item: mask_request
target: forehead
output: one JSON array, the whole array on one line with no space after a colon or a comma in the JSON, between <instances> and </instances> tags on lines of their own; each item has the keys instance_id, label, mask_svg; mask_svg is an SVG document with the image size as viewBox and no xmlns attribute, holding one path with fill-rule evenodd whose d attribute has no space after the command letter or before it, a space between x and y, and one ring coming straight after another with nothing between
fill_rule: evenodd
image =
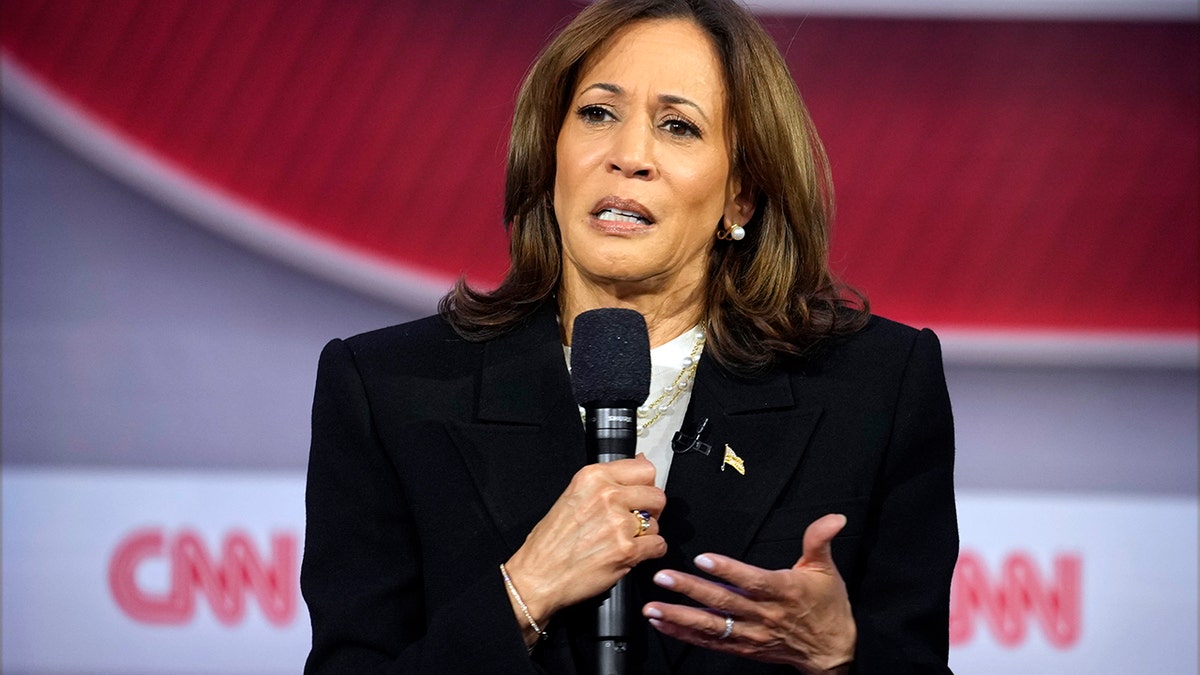
<instances>
[{"instance_id":1,"label":"forehead","mask_svg":"<svg viewBox=\"0 0 1200 675\"><path fill-rule=\"evenodd\" d=\"M649 87L647 94L677 94L693 98L704 98L709 105L722 109L725 95L724 75L717 53L709 36L693 20L681 19L646 19L624 26L607 39L584 62L575 89L580 90L598 82L608 82L629 90L639 87Z\"/></svg>"}]
</instances>

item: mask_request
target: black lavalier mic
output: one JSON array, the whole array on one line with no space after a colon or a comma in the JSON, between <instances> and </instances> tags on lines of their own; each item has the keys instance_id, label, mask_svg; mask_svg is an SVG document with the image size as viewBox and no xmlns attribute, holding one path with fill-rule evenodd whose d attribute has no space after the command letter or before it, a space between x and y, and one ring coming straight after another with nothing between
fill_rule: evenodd
<instances>
[{"instance_id":1,"label":"black lavalier mic","mask_svg":"<svg viewBox=\"0 0 1200 675\"><path fill-rule=\"evenodd\" d=\"M644 317L633 309L603 308L582 312L574 321L570 356L572 387L576 400L585 410L584 421L587 453L590 462L607 462L636 456L637 408L648 398L650 379L649 337ZM622 675L627 672L627 658L629 634L629 591L626 580L622 577L603 599L597 611L597 674L602 675Z\"/></svg>"}]
</instances>

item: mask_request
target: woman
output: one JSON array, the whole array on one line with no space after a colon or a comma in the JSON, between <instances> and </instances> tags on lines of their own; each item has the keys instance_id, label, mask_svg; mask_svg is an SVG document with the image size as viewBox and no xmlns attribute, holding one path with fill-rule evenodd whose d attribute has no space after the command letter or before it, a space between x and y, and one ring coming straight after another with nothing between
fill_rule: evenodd
<instances>
[{"instance_id":1,"label":"woman","mask_svg":"<svg viewBox=\"0 0 1200 675\"><path fill-rule=\"evenodd\" d=\"M589 672L594 598L628 574L639 613L629 655L636 672L709 673L946 672L948 588L957 550L952 481L953 441L949 407L936 337L870 316L843 299L827 268L828 170L820 146L779 53L751 16L728 0L601 1L585 9L539 56L518 97L509 157L506 205L513 265L500 288L485 294L460 285L445 298L440 316L329 343L322 355L314 404L302 586L314 625L309 672ZM646 317L656 370L635 459L585 466L583 435L564 357L575 316L591 308L634 308Z\"/></svg>"}]
</instances>

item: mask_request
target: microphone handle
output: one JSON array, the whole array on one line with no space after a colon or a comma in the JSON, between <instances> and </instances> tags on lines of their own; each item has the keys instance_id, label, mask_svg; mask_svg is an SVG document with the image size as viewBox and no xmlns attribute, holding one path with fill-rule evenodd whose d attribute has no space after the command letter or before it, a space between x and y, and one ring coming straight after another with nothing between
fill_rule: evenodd
<instances>
[{"instance_id":1,"label":"microphone handle","mask_svg":"<svg viewBox=\"0 0 1200 675\"><path fill-rule=\"evenodd\" d=\"M597 675L626 675L628 671L628 641L626 619L630 610L629 605L630 596L627 578L622 578L610 589L597 611Z\"/></svg>"},{"instance_id":2,"label":"microphone handle","mask_svg":"<svg viewBox=\"0 0 1200 675\"><path fill-rule=\"evenodd\" d=\"M625 675L628 671L628 620L630 609L630 589L626 578L621 578L607 593L597 610L597 675ZM635 457L636 449L636 407L613 406L609 407L588 408L585 413L585 431L588 455L594 462L602 463Z\"/></svg>"}]
</instances>

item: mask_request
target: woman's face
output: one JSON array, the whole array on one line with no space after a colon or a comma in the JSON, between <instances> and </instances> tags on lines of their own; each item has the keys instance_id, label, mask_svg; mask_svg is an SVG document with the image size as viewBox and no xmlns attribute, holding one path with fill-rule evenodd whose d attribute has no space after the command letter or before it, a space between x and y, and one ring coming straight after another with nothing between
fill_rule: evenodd
<instances>
[{"instance_id":1,"label":"woman's face","mask_svg":"<svg viewBox=\"0 0 1200 675\"><path fill-rule=\"evenodd\" d=\"M734 201L738 187L730 166L725 87L719 60L707 35L691 21L679 20L644 20L624 28L584 63L557 141L557 164L554 191L554 211L562 234L564 285L569 293L591 285L619 295L644 292L693 294L703 283L713 239L722 215L742 223Z\"/></svg>"}]
</instances>

